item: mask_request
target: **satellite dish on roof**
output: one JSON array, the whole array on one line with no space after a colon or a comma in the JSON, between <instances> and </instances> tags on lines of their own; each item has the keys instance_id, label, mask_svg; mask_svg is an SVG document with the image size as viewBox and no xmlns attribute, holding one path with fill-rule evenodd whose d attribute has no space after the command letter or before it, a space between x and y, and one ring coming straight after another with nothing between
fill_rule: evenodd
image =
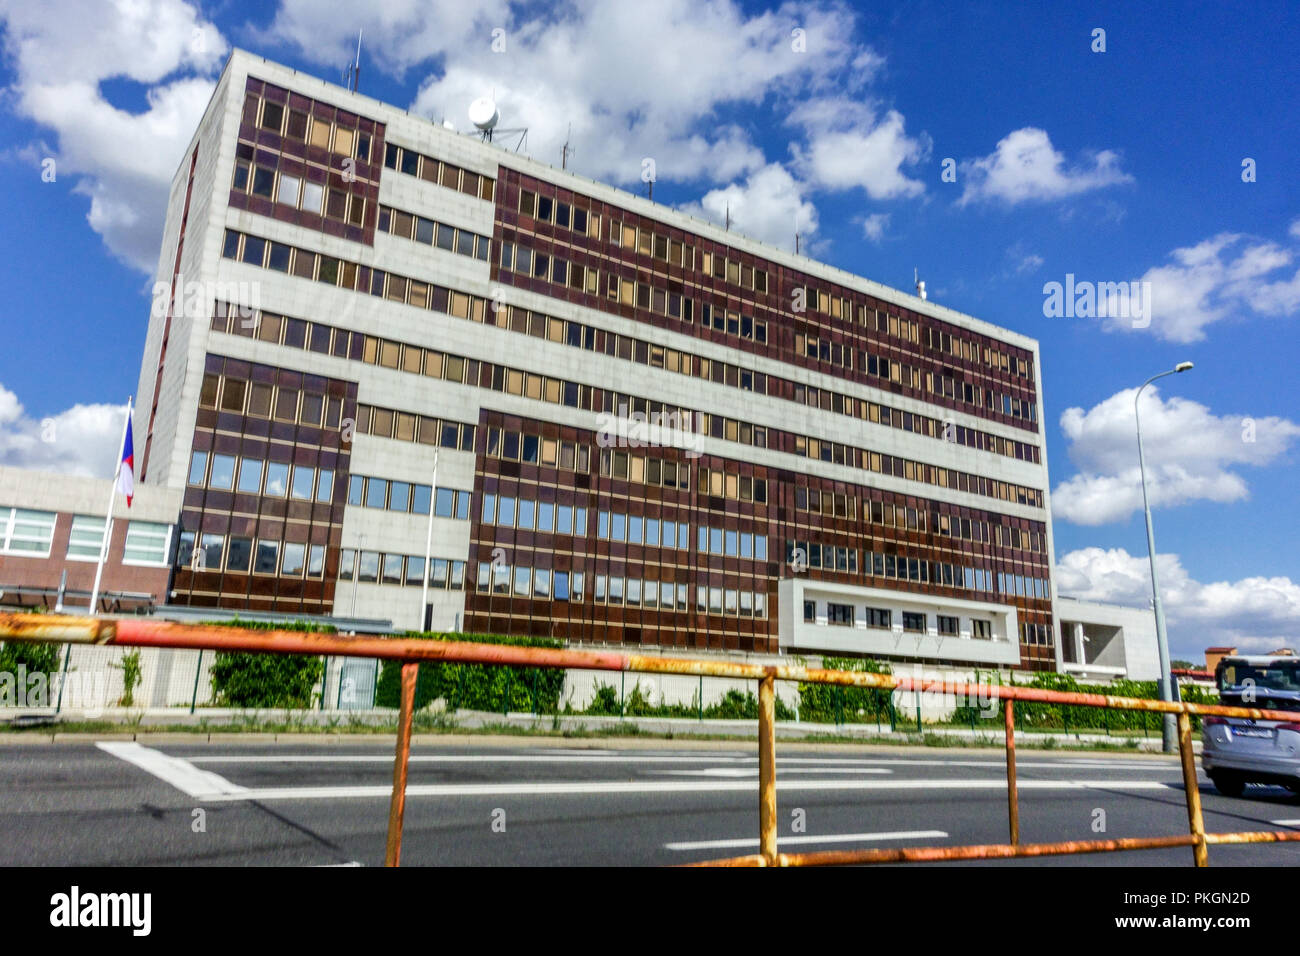
<instances>
[{"instance_id":1,"label":"satellite dish on roof","mask_svg":"<svg viewBox=\"0 0 1300 956\"><path fill-rule=\"evenodd\" d=\"M455 125L452 121L448 120L444 120L442 123L443 128L453 131L456 129Z\"/></svg>"},{"instance_id":2,"label":"satellite dish on roof","mask_svg":"<svg viewBox=\"0 0 1300 956\"><path fill-rule=\"evenodd\" d=\"M481 97L470 104L468 112L469 118L475 127L483 132L488 133L496 126L500 118L496 105L492 99L487 97Z\"/></svg>"}]
</instances>

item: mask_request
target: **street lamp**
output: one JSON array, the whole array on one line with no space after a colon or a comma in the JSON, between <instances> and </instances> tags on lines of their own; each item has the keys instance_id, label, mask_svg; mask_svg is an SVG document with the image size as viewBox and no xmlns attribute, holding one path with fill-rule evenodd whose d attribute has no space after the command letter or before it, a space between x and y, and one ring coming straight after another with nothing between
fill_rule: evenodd
<instances>
[{"instance_id":1,"label":"street lamp","mask_svg":"<svg viewBox=\"0 0 1300 956\"><path fill-rule=\"evenodd\" d=\"M1163 377L1191 370L1194 364L1190 362L1181 362L1172 369L1158 374L1149 379L1139 388L1135 397L1135 416L1137 427L1139 458L1147 538L1160 669L1158 688L1160 700L1173 701L1173 689L1167 636L1159 589L1153 528L1146 483L1144 453L1140 423L1139 402L1142 391L1153 382ZM1166 712L1163 722L1163 752L1172 753L1175 748L1175 716Z\"/></svg>"}]
</instances>

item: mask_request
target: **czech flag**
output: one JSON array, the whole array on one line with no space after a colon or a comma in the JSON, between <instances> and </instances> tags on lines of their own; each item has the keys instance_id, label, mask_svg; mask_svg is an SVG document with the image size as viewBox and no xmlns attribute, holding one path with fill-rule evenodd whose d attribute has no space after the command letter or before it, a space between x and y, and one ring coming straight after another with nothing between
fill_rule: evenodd
<instances>
[{"instance_id":1,"label":"czech flag","mask_svg":"<svg viewBox=\"0 0 1300 956\"><path fill-rule=\"evenodd\" d=\"M119 468L118 489L125 497L129 508L132 501L134 489L133 456L133 443L130 411L128 406L128 417L122 450L122 457Z\"/></svg>"}]
</instances>

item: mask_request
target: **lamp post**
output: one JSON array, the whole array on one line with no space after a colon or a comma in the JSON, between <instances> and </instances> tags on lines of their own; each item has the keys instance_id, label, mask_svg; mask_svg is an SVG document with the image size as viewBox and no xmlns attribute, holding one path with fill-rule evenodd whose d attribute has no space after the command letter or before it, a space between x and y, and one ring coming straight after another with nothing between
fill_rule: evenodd
<instances>
[{"instance_id":1,"label":"lamp post","mask_svg":"<svg viewBox=\"0 0 1300 956\"><path fill-rule=\"evenodd\" d=\"M1153 382L1162 377L1191 370L1194 364L1190 362L1181 362L1172 369L1158 374L1149 379L1139 388L1135 397L1135 411L1143 501L1153 596L1153 601L1160 669L1158 688L1160 700L1173 701L1173 691L1167 635L1159 588L1151 510L1149 505L1145 472L1144 449L1141 435L1139 402L1142 391ZM1162 744L1164 753L1172 753L1176 748L1175 715L1166 712L1163 716Z\"/></svg>"}]
</instances>

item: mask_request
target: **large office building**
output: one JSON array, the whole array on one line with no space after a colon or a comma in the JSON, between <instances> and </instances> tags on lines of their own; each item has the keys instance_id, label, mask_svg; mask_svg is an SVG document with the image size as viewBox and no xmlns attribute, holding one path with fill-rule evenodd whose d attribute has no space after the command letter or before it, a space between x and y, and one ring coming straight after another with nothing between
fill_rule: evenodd
<instances>
[{"instance_id":1,"label":"large office building","mask_svg":"<svg viewBox=\"0 0 1300 956\"><path fill-rule=\"evenodd\" d=\"M1053 627L1052 540L1038 347L1034 340L914 296L736 234L238 50L230 58L172 185L157 279L165 291L150 320L134 419L139 479L182 493L169 601L192 606L387 619L395 624L692 650L856 654L968 666L1050 669L1060 664Z\"/></svg>"}]
</instances>

